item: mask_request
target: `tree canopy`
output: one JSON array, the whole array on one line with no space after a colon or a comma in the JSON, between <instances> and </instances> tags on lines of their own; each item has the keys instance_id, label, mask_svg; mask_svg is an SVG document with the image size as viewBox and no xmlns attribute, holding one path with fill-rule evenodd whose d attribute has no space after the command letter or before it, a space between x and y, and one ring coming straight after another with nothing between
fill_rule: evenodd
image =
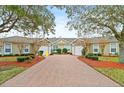
<instances>
[{"instance_id":1,"label":"tree canopy","mask_svg":"<svg viewBox=\"0 0 124 93\"><path fill-rule=\"evenodd\" d=\"M68 14L68 18L70 19L67 25L68 25L70 29L74 29L78 31L79 32L81 32L78 34L87 33L93 35L95 33L97 33L103 35L108 35L108 34L113 36L118 40L119 44L119 54L120 62L124 62L124 6L118 5L114 6L116 5L103 6L99 5L100 6L66 6L66 13Z\"/></svg>"},{"instance_id":2,"label":"tree canopy","mask_svg":"<svg viewBox=\"0 0 124 93\"><path fill-rule=\"evenodd\" d=\"M0 6L0 33L7 32L8 32L12 29L13 29L17 31L23 32L24 34L28 34L39 31L39 29L43 31L48 34L48 32L54 32L55 30L54 31L55 23L55 18L53 14L48 10L47 6L33 6L25 5L27 6L22 5L18 6L14 5L16 6L6 5L8 6Z\"/></svg>"},{"instance_id":3,"label":"tree canopy","mask_svg":"<svg viewBox=\"0 0 124 93\"><path fill-rule=\"evenodd\" d=\"M67 10L66 11L68 15L68 18L70 18L70 22L69 20L68 25L70 29L74 29L80 31L80 33L98 33L104 35L107 33L108 34L114 35L115 36L117 40L121 41L123 39L124 41L124 6L67 6Z\"/></svg>"}]
</instances>

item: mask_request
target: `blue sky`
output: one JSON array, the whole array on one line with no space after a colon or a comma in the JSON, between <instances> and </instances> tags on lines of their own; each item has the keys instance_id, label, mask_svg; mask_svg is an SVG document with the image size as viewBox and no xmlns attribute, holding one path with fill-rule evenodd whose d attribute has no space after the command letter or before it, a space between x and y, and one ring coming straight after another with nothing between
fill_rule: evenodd
<instances>
[{"instance_id":1,"label":"blue sky","mask_svg":"<svg viewBox=\"0 0 124 93\"><path fill-rule=\"evenodd\" d=\"M55 34L51 34L51 32L48 37L46 34L46 37L50 38L54 37L59 38L57 37L66 38L76 38L77 37L76 32L77 31L69 31L67 27L66 29L66 24L68 20L67 15L64 10L60 10L56 8L52 8L51 10L50 8L51 12L55 15L55 22L56 24L55 31L56 29ZM12 30L11 32L2 34L0 36L3 37L18 36L23 36L23 34L19 32L15 31ZM36 36L37 35L33 36L36 37Z\"/></svg>"},{"instance_id":2,"label":"blue sky","mask_svg":"<svg viewBox=\"0 0 124 93\"><path fill-rule=\"evenodd\" d=\"M56 17L55 22L56 24L55 31L56 29L55 34L56 35L50 34L51 35L47 37L65 37L70 38L77 37L76 32L77 31L69 31L67 27L66 28L66 24L68 20L67 15L64 10L61 10L54 8L50 10L52 11L50 12L54 13L55 17Z\"/></svg>"}]
</instances>

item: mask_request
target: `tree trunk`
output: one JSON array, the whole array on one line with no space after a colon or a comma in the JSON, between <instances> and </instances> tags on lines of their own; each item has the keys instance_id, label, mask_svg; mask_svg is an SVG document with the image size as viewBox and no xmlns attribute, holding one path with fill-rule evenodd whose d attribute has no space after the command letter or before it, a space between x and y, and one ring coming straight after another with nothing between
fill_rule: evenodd
<instances>
[{"instance_id":1,"label":"tree trunk","mask_svg":"<svg viewBox=\"0 0 124 93\"><path fill-rule=\"evenodd\" d=\"M120 63L124 63L124 39L121 43L120 41L119 48L119 53L120 51L119 57L119 61Z\"/></svg>"},{"instance_id":2,"label":"tree trunk","mask_svg":"<svg viewBox=\"0 0 124 93\"><path fill-rule=\"evenodd\" d=\"M22 50L19 50L19 55L21 55L22 54Z\"/></svg>"},{"instance_id":3,"label":"tree trunk","mask_svg":"<svg viewBox=\"0 0 124 93\"><path fill-rule=\"evenodd\" d=\"M41 46L35 45L33 45L33 52L35 56L37 54L40 47Z\"/></svg>"}]
</instances>

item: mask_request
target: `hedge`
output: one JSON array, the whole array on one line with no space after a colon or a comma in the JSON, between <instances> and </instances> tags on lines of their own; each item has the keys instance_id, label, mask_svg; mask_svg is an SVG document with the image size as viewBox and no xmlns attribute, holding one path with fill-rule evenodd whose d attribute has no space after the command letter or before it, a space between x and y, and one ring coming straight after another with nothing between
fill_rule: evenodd
<instances>
[{"instance_id":1,"label":"hedge","mask_svg":"<svg viewBox=\"0 0 124 93\"><path fill-rule=\"evenodd\" d=\"M85 57L87 58L95 60L98 60L99 59L98 56L89 56Z\"/></svg>"},{"instance_id":2,"label":"hedge","mask_svg":"<svg viewBox=\"0 0 124 93\"><path fill-rule=\"evenodd\" d=\"M85 56L102 56L102 54L98 53L89 53Z\"/></svg>"},{"instance_id":3,"label":"hedge","mask_svg":"<svg viewBox=\"0 0 124 93\"><path fill-rule=\"evenodd\" d=\"M55 50L58 52L56 53L61 54L61 49L59 48Z\"/></svg>"},{"instance_id":4,"label":"hedge","mask_svg":"<svg viewBox=\"0 0 124 93\"><path fill-rule=\"evenodd\" d=\"M69 52L68 51L67 48L63 48L62 52L65 53Z\"/></svg>"},{"instance_id":5,"label":"hedge","mask_svg":"<svg viewBox=\"0 0 124 93\"><path fill-rule=\"evenodd\" d=\"M95 60L99 60L99 56L103 56L99 53L97 54L91 53L89 53L84 57Z\"/></svg>"},{"instance_id":6,"label":"hedge","mask_svg":"<svg viewBox=\"0 0 124 93\"><path fill-rule=\"evenodd\" d=\"M26 57L17 57L17 61L20 62L24 62L26 59Z\"/></svg>"}]
</instances>

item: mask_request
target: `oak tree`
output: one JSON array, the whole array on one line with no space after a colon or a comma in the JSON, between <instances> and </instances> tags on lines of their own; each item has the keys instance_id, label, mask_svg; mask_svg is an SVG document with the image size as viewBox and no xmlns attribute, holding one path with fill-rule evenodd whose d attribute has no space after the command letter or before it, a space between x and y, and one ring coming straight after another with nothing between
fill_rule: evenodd
<instances>
[{"instance_id":1,"label":"oak tree","mask_svg":"<svg viewBox=\"0 0 124 93\"><path fill-rule=\"evenodd\" d=\"M66 13L68 14L68 18L70 19L68 23L68 25L70 29L74 29L80 32L81 33L88 33L94 35L92 34L98 33L96 34L109 35L113 36L118 40L119 44L119 54L120 62L124 62L124 6L117 5L115 6L116 5L106 6L102 6L98 5L100 6L66 6Z\"/></svg>"},{"instance_id":2,"label":"oak tree","mask_svg":"<svg viewBox=\"0 0 124 93\"><path fill-rule=\"evenodd\" d=\"M51 12L47 7L48 6L36 6L22 5L16 6L18 5L6 5L8 6L1 5L0 8L0 33L7 32L11 31L12 29L18 31L25 33L23 34L28 34L33 33L37 31L44 31L44 33L48 34L50 32L54 32L55 22L54 23L55 18L53 14Z\"/></svg>"}]
</instances>

